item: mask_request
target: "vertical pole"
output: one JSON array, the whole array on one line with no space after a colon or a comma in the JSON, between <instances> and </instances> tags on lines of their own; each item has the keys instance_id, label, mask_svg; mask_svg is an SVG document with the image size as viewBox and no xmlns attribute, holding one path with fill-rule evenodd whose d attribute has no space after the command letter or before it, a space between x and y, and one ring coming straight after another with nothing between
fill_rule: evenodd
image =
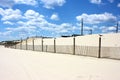
<instances>
[{"instance_id":1,"label":"vertical pole","mask_svg":"<svg viewBox=\"0 0 120 80\"><path fill-rule=\"evenodd\" d=\"M54 38L54 53L56 53L56 38Z\"/></svg>"},{"instance_id":2,"label":"vertical pole","mask_svg":"<svg viewBox=\"0 0 120 80\"><path fill-rule=\"evenodd\" d=\"M15 48L16 50L16 45L18 44L15 44Z\"/></svg>"},{"instance_id":3,"label":"vertical pole","mask_svg":"<svg viewBox=\"0 0 120 80\"><path fill-rule=\"evenodd\" d=\"M34 50L34 37L33 39L33 52Z\"/></svg>"},{"instance_id":4,"label":"vertical pole","mask_svg":"<svg viewBox=\"0 0 120 80\"><path fill-rule=\"evenodd\" d=\"M90 29L90 35L92 35L92 29Z\"/></svg>"},{"instance_id":5,"label":"vertical pole","mask_svg":"<svg viewBox=\"0 0 120 80\"><path fill-rule=\"evenodd\" d=\"M73 55L75 55L75 35L73 38Z\"/></svg>"},{"instance_id":6,"label":"vertical pole","mask_svg":"<svg viewBox=\"0 0 120 80\"><path fill-rule=\"evenodd\" d=\"M27 41L28 37L27 36L26 43L26 51L28 49L27 45Z\"/></svg>"},{"instance_id":7,"label":"vertical pole","mask_svg":"<svg viewBox=\"0 0 120 80\"><path fill-rule=\"evenodd\" d=\"M101 36L103 35L99 35L99 47L98 58L101 58Z\"/></svg>"},{"instance_id":8,"label":"vertical pole","mask_svg":"<svg viewBox=\"0 0 120 80\"><path fill-rule=\"evenodd\" d=\"M43 51L43 38L42 36L41 47L42 45L41 49L42 47L42 53Z\"/></svg>"},{"instance_id":9,"label":"vertical pole","mask_svg":"<svg viewBox=\"0 0 120 80\"><path fill-rule=\"evenodd\" d=\"M22 49L22 37L21 40L20 49Z\"/></svg>"},{"instance_id":10,"label":"vertical pole","mask_svg":"<svg viewBox=\"0 0 120 80\"><path fill-rule=\"evenodd\" d=\"M116 33L118 33L118 23L117 21L116 29Z\"/></svg>"},{"instance_id":11,"label":"vertical pole","mask_svg":"<svg viewBox=\"0 0 120 80\"><path fill-rule=\"evenodd\" d=\"M81 20L81 36L83 36L83 17Z\"/></svg>"}]
</instances>

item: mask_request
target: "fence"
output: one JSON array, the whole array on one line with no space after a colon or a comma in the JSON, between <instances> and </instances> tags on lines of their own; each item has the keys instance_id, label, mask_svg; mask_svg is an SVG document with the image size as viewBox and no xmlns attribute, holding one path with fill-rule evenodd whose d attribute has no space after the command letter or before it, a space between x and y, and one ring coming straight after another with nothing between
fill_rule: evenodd
<instances>
[{"instance_id":1,"label":"fence","mask_svg":"<svg viewBox=\"0 0 120 80\"><path fill-rule=\"evenodd\" d=\"M31 38L24 40L20 43L15 45L16 46L12 46L12 48L27 50L39 51L44 52L51 52L56 53L69 54L78 55L89 56L101 58L109 58L120 59L120 34L118 33L116 34L103 34L102 36L100 35L89 35L73 37L67 37L63 38L65 37L55 38Z\"/></svg>"}]
</instances>

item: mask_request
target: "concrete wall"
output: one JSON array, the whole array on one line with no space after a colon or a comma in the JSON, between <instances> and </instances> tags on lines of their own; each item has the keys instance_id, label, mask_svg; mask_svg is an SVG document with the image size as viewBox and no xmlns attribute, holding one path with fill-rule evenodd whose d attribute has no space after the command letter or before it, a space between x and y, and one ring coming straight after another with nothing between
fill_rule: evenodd
<instances>
[{"instance_id":1,"label":"concrete wall","mask_svg":"<svg viewBox=\"0 0 120 80\"><path fill-rule=\"evenodd\" d=\"M23 40L22 43L22 50L26 50L26 40Z\"/></svg>"},{"instance_id":2,"label":"concrete wall","mask_svg":"<svg viewBox=\"0 0 120 80\"><path fill-rule=\"evenodd\" d=\"M116 34L105 34L102 36L101 47L102 45L101 52L101 57L111 58L120 59L120 33Z\"/></svg>"},{"instance_id":3,"label":"concrete wall","mask_svg":"<svg viewBox=\"0 0 120 80\"><path fill-rule=\"evenodd\" d=\"M64 38L64 37L53 39L55 38L43 38L45 39L39 38L34 38L34 41L33 40L33 38L31 38L27 39L27 49L29 50L33 50L33 48L34 48L35 51L41 51L43 50L45 52L53 52L60 53L81 55L88 56L98 57L100 52L100 57L109 58L111 58L120 59L120 33L116 34L103 34L101 37L101 42L100 41L100 36L96 34L97 35L92 35L78 36L74 38L75 37L68 37ZM25 40L23 41L22 42L22 49L26 50L26 40ZM21 43L20 43L16 45L17 50L18 49L21 49ZM33 46L33 42L34 42L34 47ZM100 46L100 42L101 44L101 47L98 46ZM13 47L14 49L14 46Z\"/></svg>"},{"instance_id":4,"label":"concrete wall","mask_svg":"<svg viewBox=\"0 0 120 80\"><path fill-rule=\"evenodd\" d=\"M91 56L98 57L99 45L99 35L91 35L93 36L89 35L85 35L87 36L79 36L75 38L75 47L76 45L75 50L75 54L80 55Z\"/></svg>"},{"instance_id":5,"label":"concrete wall","mask_svg":"<svg viewBox=\"0 0 120 80\"><path fill-rule=\"evenodd\" d=\"M29 50L33 50L33 38L29 38L28 40L27 38L27 49Z\"/></svg>"},{"instance_id":6,"label":"concrete wall","mask_svg":"<svg viewBox=\"0 0 120 80\"><path fill-rule=\"evenodd\" d=\"M69 37L65 38L57 38L56 41L56 52L58 53L62 53L73 54L73 37Z\"/></svg>"},{"instance_id":7,"label":"concrete wall","mask_svg":"<svg viewBox=\"0 0 120 80\"><path fill-rule=\"evenodd\" d=\"M16 43L16 49L20 49L20 44L22 43L18 43L17 45Z\"/></svg>"},{"instance_id":8,"label":"concrete wall","mask_svg":"<svg viewBox=\"0 0 120 80\"><path fill-rule=\"evenodd\" d=\"M37 51L42 51L42 38L35 38L34 41L34 50Z\"/></svg>"},{"instance_id":9,"label":"concrete wall","mask_svg":"<svg viewBox=\"0 0 120 80\"><path fill-rule=\"evenodd\" d=\"M43 51L46 52L54 52L54 38L47 38L43 39Z\"/></svg>"}]
</instances>

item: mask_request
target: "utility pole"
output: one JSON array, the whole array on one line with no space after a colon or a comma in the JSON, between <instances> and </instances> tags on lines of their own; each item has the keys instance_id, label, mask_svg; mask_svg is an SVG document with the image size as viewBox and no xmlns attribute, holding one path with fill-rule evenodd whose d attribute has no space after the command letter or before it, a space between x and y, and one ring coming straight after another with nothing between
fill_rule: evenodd
<instances>
[{"instance_id":1,"label":"utility pole","mask_svg":"<svg viewBox=\"0 0 120 80\"><path fill-rule=\"evenodd\" d=\"M83 17L81 20L81 36L83 36Z\"/></svg>"},{"instance_id":2,"label":"utility pole","mask_svg":"<svg viewBox=\"0 0 120 80\"><path fill-rule=\"evenodd\" d=\"M92 29L88 30L91 32L88 34L92 35Z\"/></svg>"},{"instance_id":3,"label":"utility pole","mask_svg":"<svg viewBox=\"0 0 120 80\"><path fill-rule=\"evenodd\" d=\"M118 32L119 28L118 30L119 26L118 28L119 25L117 21L116 29L116 33L118 33Z\"/></svg>"}]
</instances>

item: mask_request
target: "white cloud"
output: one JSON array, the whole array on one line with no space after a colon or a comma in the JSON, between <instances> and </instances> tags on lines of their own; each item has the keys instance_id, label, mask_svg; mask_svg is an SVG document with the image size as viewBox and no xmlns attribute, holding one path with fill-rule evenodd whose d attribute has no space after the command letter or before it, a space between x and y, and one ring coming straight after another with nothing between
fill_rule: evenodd
<instances>
[{"instance_id":1,"label":"white cloud","mask_svg":"<svg viewBox=\"0 0 120 80\"><path fill-rule=\"evenodd\" d=\"M54 20L59 20L59 18L58 14L52 14L51 18L49 19Z\"/></svg>"},{"instance_id":2,"label":"white cloud","mask_svg":"<svg viewBox=\"0 0 120 80\"><path fill-rule=\"evenodd\" d=\"M15 4L23 4L30 5L34 6L37 5L37 1L35 0L14 0Z\"/></svg>"},{"instance_id":3,"label":"white cloud","mask_svg":"<svg viewBox=\"0 0 120 80\"><path fill-rule=\"evenodd\" d=\"M22 4L34 6L38 5L38 1L36 0L0 0L0 6L5 7L11 8L13 5L18 4Z\"/></svg>"},{"instance_id":4,"label":"white cloud","mask_svg":"<svg viewBox=\"0 0 120 80\"><path fill-rule=\"evenodd\" d=\"M33 19L39 17L39 13L38 13L33 10L27 10L24 15L25 17L25 18L29 19Z\"/></svg>"},{"instance_id":5,"label":"white cloud","mask_svg":"<svg viewBox=\"0 0 120 80\"><path fill-rule=\"evenodd\" d=\"M55 6L63 6L63 4L67 1L63 0L41 0L41 1L44 5L45 8L50 9L54 9Z\"/></svg>"},{"instance_id":6,"label":"white cloud","mask_svg":"<svg viewBox=\"0 0 120 80\"><path fill-rule=\"evenodd\" d=\"M115 1L113 0L107 0L111 3L113 3Z\"/></svg>"},{"instance_id":7,"label":"white cloud","mask_svg":"<svg viewBox=\"0 0 120 80\"><path fill-rule=\"evenodd\" d=\"M2 23L5 24L12 25L15 24L9 21L5 21L5 22Z\"/></svg>"},{"instance_id":8,"label":"white cloud","mask_svg":"<svg viewBox=\"0 0 120 80\"><path fill-rule=\"evenodd\" d=\"M115 26L103 26L99 28L101 29L100 30L104 33L108 33L115 32L116 28Z\"/></svg>"},{"instance_id":9,"label":"white cloud","mask_svg":"<svg viewBox=\"0 0 120 80\"><path fill-rule=\"evenodd\" d=\"M5 9L5 10L1 8L0 9L0 15L2 15L2 19L3 21L10 20L17 20L21 18L22 18L21 13L22 12L18 9L15 10L11 9Z\"/></svg>"},{"instance_id":10,"label":"white cloud","mask_svg":"<svg viewBox=\"0 0 120 80\"><path fill-rule=\"evenodd\" d=\"M64 34L62 33L66 33L73 34L70 32L75 32L73 31L77 29L77 27L76 27L71 24L67 23L63 23L58 25L58 24L51 23L46 20L44 16L37 12L33 10L28 10L23 14L21 14L22 19L18 20L16 20L16 23L12 25L11 23L12 26L16 25L14 26L16 27L12 27L6 28L6 32L12 32L11 35L14 33L19 37L20 36L30 36L37 33L42 33L39 31L46 31L52 33L49 35L53 35L54 33L54 36ZM15 21L11 21L11 18L10 18L8 19L4 19L7 20L2 23L6 24L10 24L10 23ZM9 16L10 16L14 14L9 14ZM4 14L2 13L1 13L2 15ZM10 11L13 12L15 11ZM6 16L5 14L4 16Z\"/></svg>"},{"instance_id":11,"label":"white cloud","mask_svg":"<svg viewBox=\"0 0 120 80\"><path fill-rule=\"evenodd\" d=\"M103 2L100 0L90 0L91 3L96 4L101 4Z\"/></svg>"},{"instance_id":12,"label":"white cloud","mask_svg":"<svg viewBox=\"0 0 120 80\"><path fill-rule=\"evenodd\" d=\"M93 24L97 24L105 22L111 22L116 21L117 18L112 14L110 13L104 12L106 13L100 14L93 14L87 15L89 14L84 13L81 15L76 17L77 20L80 21L81 21L82 17L84 21L84 23Z\"/></svg>"},{"instance_id":13,"label":"white cloud","mask_svg":"<svg viewBox=\"0 0 120 80\"><path fill-rule=\"evenodd\" d=\"M3 36L1 37L6 36L11 36L9 35L13 32L11 31L8 31L4 32L0 32L0 36Z\"/></svg>"},{"instance_id":14,"label":"white cloud","mask_svg":"<svg viewBox=\"0 0 120 80\"><path fill-rule=\"evenodd\" d=\"M118 3L117 7L120 7L120 3Z\"/></svg>"}]
</instances>

